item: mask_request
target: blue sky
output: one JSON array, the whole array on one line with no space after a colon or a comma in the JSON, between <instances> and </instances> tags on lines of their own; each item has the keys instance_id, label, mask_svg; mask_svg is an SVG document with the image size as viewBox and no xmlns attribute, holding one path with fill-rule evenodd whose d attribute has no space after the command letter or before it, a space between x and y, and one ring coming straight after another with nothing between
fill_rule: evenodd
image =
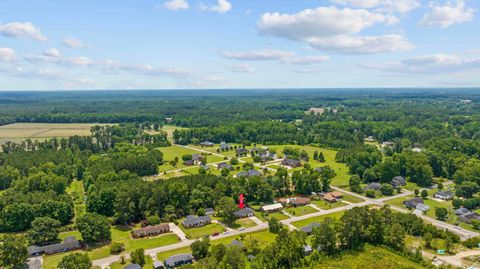
<instances>
[{"instance_id":1,"label":"blue sky","mask_svg":"<svg viewBox=\"0 0 480 269\"><path fill-rule=\"evenodd\" d=\"M0 5L0 90L122 89L248 88L399 87L480 87L480 24L478 19L479 1L471 0L323 0L166 0L162 1L138 0L29 1L15 0L1 0Z\"/></svg>"}]
</instances>

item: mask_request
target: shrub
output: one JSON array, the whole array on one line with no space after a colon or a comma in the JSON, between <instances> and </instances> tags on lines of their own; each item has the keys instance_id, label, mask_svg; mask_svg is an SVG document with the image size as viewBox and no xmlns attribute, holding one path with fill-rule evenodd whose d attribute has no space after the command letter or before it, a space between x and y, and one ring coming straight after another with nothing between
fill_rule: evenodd
<instances>
[{"instance_id":1,"label":"shrub","mask_svg":"<svg viewBox=\"0 0 480 269\"><path fill-rule=\"evenodd\" d=\"M124 251L124 244L119 242L113 242L110 246L110 254L114 255L117 254L122 253L120 252Z\"/></svg>"}]
</instances>

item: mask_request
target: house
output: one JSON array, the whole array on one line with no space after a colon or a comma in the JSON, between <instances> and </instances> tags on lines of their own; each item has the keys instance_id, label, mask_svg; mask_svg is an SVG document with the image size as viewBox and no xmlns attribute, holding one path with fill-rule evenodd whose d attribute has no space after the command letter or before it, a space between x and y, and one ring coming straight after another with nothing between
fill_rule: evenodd
<instances>
[{"instance_id":1,"label":"house","mask_svg":"<svg viewBox=\"0 0 480 269\"><path fill-rule=\"evenodd\" d=\"M161 234L170 232L170 229L169 224L165 223L164 224L160 224L152 226L148 226L132 231L132 237L137 238L149 237L154 236Z\"/></svg>"},{"instance_id":2,"label":"house","mask_svg":"<svg viewBox=\"0 0 480 269\"><path fill-rule=\"evenodd\" d=\"M276 204L266 205L261 207L261 211L266 212L274 212L279 211L283 209L283 207L281 203L274 203Z\"/></svg>"},{"instance_id":3,"label":"house","mask_svg":"<svg viewBox=\"0 0 480 269\"><path fill-rule=\"evenodd\" d=\"M463 99L465 100L460 100L460 102L464 104L468 104L472 103L472 100L468 99Z\"/></svg>"},{"instance_id":4,"label":"house","mask_svg":"<svg viewBox=\"0 0 480 269\"><path fill-rule=\"evenodd\" d=\"M166 117L165 119L166 123L169 123L173 122L173 118L169 117Z\"/></svg>"},{"instance_id":5,"label":"house","mask_svg":"<svg viewBox=\"0 0 480 269\"><path fill-rule=\"evenodd\" d=\"M237 148L236 151L236 153L239 155L245 155L249 153L249 152L250 151L245 148L239 147L241 148Z\"/></svg>"},{"instance_id":6,"label":"house","mask_svg":"<svg viewBox=\"0 0 480 269\"><path fill-rule=\"evenodd\" d=\"M209 141L204 141L199 144L203 147L205 146L206 147L213 147L214 145L215 144Z\"/></svg>"},{"instance_id":7,"label":"house","mask_svg":"<svg viewBox=\"0 0 480 269\"><path fill-rule=\"evenodd\" d=\"M175 255L168 258L164 261L165 267L169 269L181 266L187 264L192 264L194 259L192 255L190 254L177 254L179 255Z\"/></svg>"},{"instance_id":8,"label":"house","mask_svg":"<svg viewBox=\"0 0 480 269\"><path fill-rule=\"evenodd\" d=\"M373 136L369 136L363 139L365 140L363 141L368 142L375 142L376 141L374 137Z\"/></svg>"},{"instance_id":9,"label":"house","mask_svg":"<svg viewBox=\"0 0 480 269\"><path fill-rule=\"evenodd\" d=\"M194 160L190 159L192 160L187 160L182 163L187 166L191 166L195 164Z\"/></svg>"},{"instance_id":10,"label":"house","mask_svg":"<svg viewBox=\"0 0 480 269\"><path fill-rule=\"evenodd\" d=\"M186 228L201 227L211 223L211 221L210 216L200 216L188 215L184 221L183 219L182 226Z\"/></svg>"},{"instance_id":11,"label":"house","mask_svg":"<svg viewBox=\"0 0 480 269\"><path fill-rule=\"evenodd\" d=\"M455 209L455 214L458 215L463 215L471 212L470 211L470 210L466 208L460 208L456 210Z\"/></svg>"},{"instance_id":12,"label":"house","mask_svg":"<svg viewBox=\"0 0 480 269\"><path fill-rule=\"evenodd\" d=\"M159 261L154 261L153 264L153 269L164 269L165 267L163 263Z\"/></svg>"},{"instance_id":13,"label":"house","mask_svg":"<svg viewBox=\"0 0 480 269\"><path fill-rule=\"evenodd\" d=\"M385 141L383 142L382 143L382 147L391 147L395 145L395 143L389 141Z\"/></svg>"},{"instance_id":14,"label":"house","mask_svg":"<svg viewBox=\"0 0 480 269\"><path fill-rule=\"evenodd\" d=\"M281 165L288 166L293 168L302 166L302 165L301 161L292 159L288 159L286 158L282 160Z\"/></svg>"},{"instance_id":15,"label":"house","mask_svg":"<svg viewBox=\"0 0 480 269\"><path fill-rule=\"evenodd\" d=\"M315 168L315 172L316 171L320 173L324 172L323 171L323 167L319 167Z\"/></svg>"},{"instance_id":16,"label":"house","mask_svg":"<svg viewBox=\"0 0 480 269\"><path fill-rule=\"evenodd\" d=\"M205 169L203 170L208 170L211 168L209 166L204 164L200 164L200 168Z\"/></svg>"},{"instance_id":17,"label":"house","mask_svg":"<svg viewBox=\"0 0 480 269\"><path fill-rule=\"evenodd\" d=\"M314 222L310 224L299 229L304 232L308 235L310 235L313 231L313 229L320 226L320 224L315 222Z\"/></svg>"},{"instance_id":18,"label":"house","mask_svg":"<svg viewBox=\"0 0 480 269\"><path fill-rule=\"evenodd\" d=\"M30 256L36 256L44 254L50 255L52 254L61 253L74 250L81 248L81 246L80 241L79 241L73 236L68 236L70 237L66 237L62 243L52 244L53 245L39 246L33 245L28 247L27 249L29 257Z\"/></svg>"},{"instance_id":19,"label":"house","mask_svg":"<svg viewBox=\"0 0 480 269\"><path fill-rule=\"evenodd\" d=\"M415 209L422 212L426 212L426 211L430 210L430 206L427 205L422 203L420 203L416 205Z\"/></svg>"},{"instance_id":20,"label":"house","mask_svg":"<svg viewBox=\"0 0 480 269\"><path fill-rule=\"evenodd\" d=\"M400 176L397 176L392 179L391 183L394 188L399 188L397 187L405 186L406 184L406 179L404 177Z\"/></svg>"},{"instance_id":21,"label":"house","mask_svg":"<svg viewBox=\"0 0 480 269\"><path fill-rule=\"evenodd\" d=\"M421 198L417 197L404 201L403 202L404 206L410 209L414 209L416 208L418 204L423 204L423 200Z\"/></svg>"},{"instance_id":22,"label":"house","mask_svg":"<svg viewBox=\"0 0 480 269\"><path fill-rule=\"evenodd\" d=\"M220 149L223 150L230 150L232 148L231 145L230 145L225 142L223 140L220 144Z\"/></svg>"},{"instance_id":23,"label":"house","mask_svg":"<svg viewBox=\"0 0 480 269\"><path fill-rule=\"evenodd\" d=\"M125 265L124 269L142 269L142 267L138 264L130 264L126 266Z\"/></svg>"},{"instance_id":24,"label":"house","mask_svg":"<svg viewBox=\"0 0 480 269\"><path fill-rule=\"evenodd\" d=\"M304 248L304 255L306 256L310 255L313 251L311 246L307 245L305 245Z\"/></svg>"},{"instance_id":25,"label":"house","mask_svg":"<svg viewBox=\"0 0 480 269\"><path fill-rule=\"evenodd\" d=\"M459 216L458 219L459 220L466 223L471 223L472 220L480 220L480 215L474 212L470 212Z\"/></svg>"},{"instance_id":26,"label":"house","mask_svg":"<svg viewBox=\"0 0 480 269\"><path fill-rule=\"evenodd\" d=\"M343 193L336 191L332 192L329 192L324 194L323 197L324 200L330 203L336 202L343 197Z\"/></svg>"},{"instance_id":27,"label":"house","mask_svg":"<svg viewBox=\"0 0 480 269\"><path fill-rule=\"evenodd\" d=\"M204 211L205 211L205 215L214 215L215 213L213 208L205 208Z\"/></svg>"},{"instance_id":28,"label":"house","mask_svg":"<svg viewBox=\"0 0 480 269\"><path fill-rule=\"evenodd\" d=\"M220 170L226 169L230 170L234 170L233 166L227 163L221 163L217 165L217 169Z\"/></svg>"},{"instance_id":29,"label":"house","mask_svg":"<svg viewBox=\"0 0 480 269\"><path fill-rule=\"evenodd\" d=\"M436 198L444 200L451 200L453 197L453 192L451 190L448 190L444 191L440 191L435 193L434 196Z\"/></svg>"},{"instance_id":30,"label":"house","mask_svg":"<svg viewBox=\"0 0 480 269\"><path fill-rule=\"evenodd\" d=\"M232 246L237 246L242 249L245 249L245 247L243 243L235 239L229 244Z\"/></svg>"},{"instance_id":31,"label":"house","mask_svg":"<svg viewBox=\"0 0 480 269\"><path fill-rule=\"evenodd\" d=\"M369 183L365 188L365 190L371 190L380 191L381 187L381 184L376 182L371 182L373 183Z\"/></svg>"},{"instance_id":32,"label":"house","mask_svg":"<svg viewBox=\"0 0 480 269\"><path fill-rule=\"evenodd\" d=\"M235 176L240 177L246 177L261 176L261 173L258 171L254 169L252 169L248 171L244 171L237 173L237 175Z\"/></svg>"},{"instance_id":33,"label":"house","mask_svg":"<svg viewBox=\"0 0 480 269\"><path fill-rule=\"evenodd\" d=\"M294 207L307 205L308 204L310 203L310 199L308 198L298 197L294 197L296 198L290 198L288 201L288 203L294 206Z\"/></svg>"},{"instance_id":34,"label":"house","mask_svg":"<svg viewBox=\"0 0 480 269\"><path fill-rule=\"evenodd\" d=\"M192 154L192 159L195 163L202 162L200 161L204 160L204 156L199 154Z\"/></svg>"},{"instance_id":35,"label":"house","mask_svg":"<svg viewBox=\"0 0 480 269\"><path fill-rule=\"evenodd\" d=\"M263 152L259 154L261 161L261 162L265 162L274 160L277 157L275 153L271 152Z\"/></svg>"},{"instance_id":36,"label":"house","mask_svg":"<svg viewBox=\"0 0 480 269\"><path fill-rule=\"evenodd\" d=\"M417 152L418 153L423 151L423 149L418 147L416 147L412 148L413 153L414 152Z\"/></svg>"},{"instance_id":37,"label":"house","mask_svg":"<svg viewBox=\"0 0 480 269\"><path fill-rule=\"evenodd\" d=\"M233 213L237 218L242 218L254 216L254 211L250 208L243 208L238 210Z\"/></svg>"}]
</instances>

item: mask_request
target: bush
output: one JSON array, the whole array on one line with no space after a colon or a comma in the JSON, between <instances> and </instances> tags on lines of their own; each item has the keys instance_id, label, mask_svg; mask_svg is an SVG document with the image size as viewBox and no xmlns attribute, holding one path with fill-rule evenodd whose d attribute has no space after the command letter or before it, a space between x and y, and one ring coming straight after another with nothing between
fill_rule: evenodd
<instances>
[{"instance_id":1,"label":"bush","mask_svg":"<svg viewBox=\"0 0 480 269\"><path fill-rule=\"evenodd\" d=\"M380 190L383 195L385 195L389 196L393 195L394 191L394 189L392 185L388 184L387 185L386 183L381 185L381 189Z\"/></svg>"},{"instance_id":2,"label":"bush","mask_svg":"<svg viewBox=\"0 0 480 269\"><path fill-rule=\"evenodd\" d=\"M376 191L371 189L365 191L365 195L370 198L375 198L376 196Z\"/></svg>"},{"instance_id":3,"label":"bush","mask_svg":"<svg viewBox=\"0 0 480 269\"><path fill-rule=\"evenodd\" d=\"M421 193L421 197L423 198L427 198L428 197L428 193L427 190L422 190Z\"/></svg>"},{"instance_id":4,"label":"bush","mask_svg":"<svg viewBox=\"0 0 480 269\"><path fill-rule=\"evenodd\" d=\"M161 223L161 220L157 215L147 216L147 221L148 225L157 225Z\"/></svg>"},{"instance_id":5,"label":"bush","mask_svg":"<svg viewBox=\"0 0 480 269\"><path fill-rule=\"evenodd\" d=\"M456 209L460 208L463 204L462 200L460 199L453 199L452 204L455 209Z\"/></svg>"},{"instance_id":6,"label":"bush","mask_svg":"<svg viewBox=\"0 0 480 269\"><path fill-rule=\"evenodd\" d=\"M468 248L475 248L479 246L480 242L480 237L472 237L474 238L470 238L462 242L463 245Z\"/></svg>"},{"instance_id":7,"label":"bush","mask_svg":"<svg viewBox=\"0 0 480 269\"><path fill-rule=\"evenodd\" d=\"M114 255L117 254L122 253L120 252L124 251L124 244L119 242L113 242L110 246L110 254Z\"/></svg>"}]
</instances>

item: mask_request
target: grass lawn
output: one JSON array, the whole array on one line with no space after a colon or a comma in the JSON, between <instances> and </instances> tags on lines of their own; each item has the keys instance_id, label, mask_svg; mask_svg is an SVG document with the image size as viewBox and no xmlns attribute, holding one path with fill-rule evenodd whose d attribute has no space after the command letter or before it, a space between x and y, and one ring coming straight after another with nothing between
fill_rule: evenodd
<instances>
[{"instance_id":1,"label":"grass lawn","mask_svg":"<svg viewBox=\"0 0 480 269\"><path fill-rule=\"evenodd\" d=\"M315 200L311 202L313 203L313 204L322 209L326 210L339 207L349 205L340 201L334 203L330 203L323 200Z\"/></svg>"},{"instance_id":2,"label":"grass lawn","mask_svg":"<svg viewBox=\"0 0 480 269\"><path fill-rule=\"evenodd\" d=\"M173 140L173 132L178 129L179 130L183 129L187 129L187 128L175 126L173 125L164 125L163 127L162 125L161 131L163 131L167 132L167 137L171 140Z\"/></svg>"},{"instance_id":3,"label":"grass lawn","mask_svg":"<svg viewBox=\"0 0 480 269\"><path fill-rule=\"evenodd\" d=\"M187 229L182 226L184 225L179 225L180 227L184 232L187 238L192 239L200 238L204 236L208 236L213 234L216 233L221 233L225 231L224 227L216 223L212 223L201 227Z\"/></svg>"},{"instance_id":4,"label":"grass lawn","mask_svg":"<svg viewBox=\"0 0 480 269\"><path fill-rule=\"evenodd\" d=\"M194 150L178 146L179 145L173 145L168 147L162 147L158 148L164 155L164 164L159 167L159 172L181 169L187 167L183 165L182 156L188 154L202 154L201 152ZM212 155L207 155L207 163L219 162L223 160L223 158L218 156ZM179 158L176 168L169 164L169 161L175 160L175 156Z\"/></svg>"},{"instance_id":5,"label":"grass lawn","mask_svg":"<svg viewBox=\"0 0 480 269\"><path fill-rule=\"evenodd\" d=\"M341 212L337 212L325 215L314 217L298 221L292 223L292 225L298 228L300 228L308 225L313 222L315 222L319 223L323 221L327 217L339 219L344 213L344 211L339 211Z\"/></svg>"},{"instance_id":6,"label":"grass lawn","mask_svg":"<svg viewBox=\"0 0 480 269\"><path fill-rule=\"evenodd\" d=\"M300 216L309 214L313 213L318 212L317 210L312 207L308 206L300 206L298 207L291 207L287 209L286 208L286 212L293 216Z\"/></svg>"},{"instance_id":7,"label":"grass lawn","mask_svg":"<svg viewBox=\"0 0 480 269\"><path fill-rule=\"evenodd\" d=\"M110 269L122 269L129 264L130 264L130 260L129 259L127 260L126 258L125 263L126 264L120 264L120 262L118 261L111 264L110 265ZM151 256L147 255L145 255L145 265L141 268L145 269L149 269L153 268L153 260Z\"/></svg>"},{"instance_id":8,"label":"grass lawn","mask_svg":"<svg viewBox=\"0 0 480 269\"><path fill-rule=\"evenodd\" d=\"M234 149L227 151L221 151L217 152L217 148L218 150L220 148L220 144L216 144L212 147L202 147L199 145L195 145L191 144L188 146L195 148L213 153L219 154L228 157L235 157L236 155L236 150ZM236 145L235 144L231 144L229 143L232 147ZM239 146L238 144L237 146Z\"/></svg>"},{"instance_id":9,"label":"grass lawn","mask_svg":"<svg viewBox=\"0 0 480 269\"><path fill-rule=\"evenodd\" d=\"M352 203L359 203L364 202L364 200L358 197L348 194L344 193L342 200Z\"/></svg>"},{"instance_id":10,"label":"grass lawn","mask_svg":"<svg viewBox=\"0 0 480 269\"><path fill-rule=\"evenodd\" d=\"M81 181L74 180L66 190L68 194L72 197L74 201L74 205L75 217L76 218L80 217L84 215L86 211L86 207L84 201L85 195L85 191L83 185Z\"/></svg>"},{"instance_id":11,"label":"grass lawn","mask_svg":"<svg viewBox=\"0 0 480 269\"><path fill-rule=\"evenodd\" d=\"M244 218L242 219L237 219L234 226L239 227L243 227L247 228L256 226L255 222L248 218Z\"/></svg>"}]
</instances>

